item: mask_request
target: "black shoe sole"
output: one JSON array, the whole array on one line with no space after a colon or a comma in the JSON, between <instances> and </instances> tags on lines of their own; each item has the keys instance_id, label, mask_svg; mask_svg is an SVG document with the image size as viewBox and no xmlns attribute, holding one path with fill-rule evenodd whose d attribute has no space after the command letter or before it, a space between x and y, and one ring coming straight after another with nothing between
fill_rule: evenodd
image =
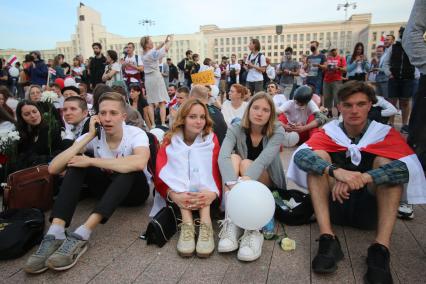
<instances>
[{"instance_id":1,"label":"black shoe sole","mask_svg":"<svg viewBox=\"0 0 426 284\"><path fill-rule=\"evenodd\" d=\"M363 278L364 282L364 284L372 284L372 283L368 281L367 276L367 274L365 274ZM390 279L392 280L388 283L383 283L386 284L393 284L393 279Z\"/></svg>"},{"instance_id":2,"label":"black shoe sole","mask_svg":"<svg viewBox=\"0 0 426 284\"><path fill-rule=\"evenodd\" d=\"M338 268L337 263L340 261L344 258L344 255L342 251L341 254L338 255L336 261L335 259L336 264L332 267L328 269L316 269L312 268L312 270L314 273L321 274L329 274L334 273L337 269Z\"/></svg>"}]
</instances>

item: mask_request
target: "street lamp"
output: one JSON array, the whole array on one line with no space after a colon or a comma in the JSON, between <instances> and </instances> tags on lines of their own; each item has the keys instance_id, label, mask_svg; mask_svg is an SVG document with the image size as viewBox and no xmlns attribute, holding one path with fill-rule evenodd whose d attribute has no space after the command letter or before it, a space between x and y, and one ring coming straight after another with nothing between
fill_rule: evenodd
<instances>
[{"instance_id":1,"label":"street lamp","mask_svg":"<svg viewBox=\"0 0 426 284\"><path fill-rule=\"evenodd\" d=\"M348 14L348 9L351 8L355 10L357 7L357 3L355 2L350 2L346 1L346 2L341 4L337 4L337 12L338 10L339 12L342 7L345 12L344 32L344 34L343 49L346 55L347 51L348 52L346 44L347 38L347 33L346 29Z\"/></svg>"},{"instance_id":2,"label":"street lamp","mask_svg":"<svg viewBox=\"0 0 426 284\"><path fill-rule=\"evenodd\" d=\"M146 19L141 19L143 20L139 20L138 24L141 25L146 26L147 34L148 36L149 32L149 26L153 26L155 25L155 21L154 20Z\"/></svg>"}]
</instances>

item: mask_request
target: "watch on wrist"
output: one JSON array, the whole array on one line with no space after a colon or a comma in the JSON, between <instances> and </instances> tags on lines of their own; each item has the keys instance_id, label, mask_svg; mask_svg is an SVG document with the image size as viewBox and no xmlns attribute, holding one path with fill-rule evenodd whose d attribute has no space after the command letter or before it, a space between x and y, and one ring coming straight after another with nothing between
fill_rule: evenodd
<instances>
[{"instance_id":1,"label":"watch on wrist","mask_svg":"<svg viewBox=\"0 0 426 284\"><path fill-rule=\"evenodd\" d=\"M334 164L332 164L329 166L328 173L329 176L334 178L334 171L338 169L338 167Z\"/></svg>"}]
</instances>

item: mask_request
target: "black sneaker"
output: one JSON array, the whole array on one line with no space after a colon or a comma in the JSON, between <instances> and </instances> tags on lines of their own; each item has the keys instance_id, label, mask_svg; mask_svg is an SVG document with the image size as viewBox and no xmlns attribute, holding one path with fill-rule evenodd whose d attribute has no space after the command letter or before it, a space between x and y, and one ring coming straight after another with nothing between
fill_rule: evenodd
<instances>
[{"instance_id":1,"label":"black sneaker","mask_svg":"<svg viewBox=\"0 0 426 284\"><path fill-rule=\"evenodd\" d=\"M392 284L393 282L389 264L390 260L390 254L388 249L384 246L380 244L376 243L371 245L368 249L367 265L368 267L367 272L364 277L365 283L370 284L375 284L373 283L382 284Z\"/></svg>"},{"instance_id":2,"label":"black sneaker","mask_svg":"<svg viewBox=\"0 0 426 284\"><path fill-rule=\"evenodd\" d=\"M341 260L344 256L337 236L333 236L328 234L322 234L319 239L319 245L318 252L312 262L312 270L316 273L320 273L322 274L335 272L337 269L337 262Z\"/></svg>"}]
</instances>

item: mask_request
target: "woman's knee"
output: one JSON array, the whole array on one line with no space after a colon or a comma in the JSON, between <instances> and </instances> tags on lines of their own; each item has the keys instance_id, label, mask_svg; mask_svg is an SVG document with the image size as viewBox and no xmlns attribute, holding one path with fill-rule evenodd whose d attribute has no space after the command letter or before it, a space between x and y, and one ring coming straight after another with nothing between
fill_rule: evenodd
<instances>
[{"instance_id":1,"label":"woman's knee","mask_svg":"<svg viewBox=\"0 0 426 284\"><path fill-rule=\"evenodd\" d=\"M254 161L247 159L245 159L240 162L240 171L242 174L245 173L250 166L253 162Z\"/></svg>"}]
</instances>

